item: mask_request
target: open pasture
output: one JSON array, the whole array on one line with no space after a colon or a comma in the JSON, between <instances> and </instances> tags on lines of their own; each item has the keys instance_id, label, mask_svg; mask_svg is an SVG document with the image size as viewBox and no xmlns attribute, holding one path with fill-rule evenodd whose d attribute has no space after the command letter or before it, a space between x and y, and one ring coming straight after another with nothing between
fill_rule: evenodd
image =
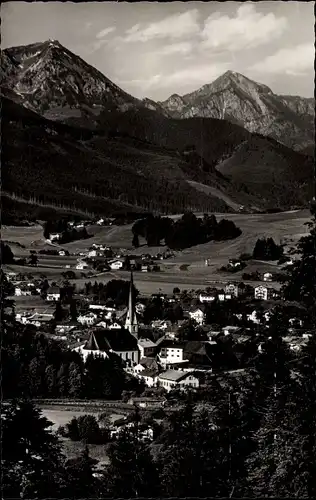
<instances>
[{"instance_id":1,"label":"open pasture","mask_svg":"<svg viewBox=\"0 0 316 500\"><path fill-rule=\"evenodd\" d=\"M220 267L227 265L229 259L238 258L241 253L251 253L258 238L265 237L272 237L276 243L284 243L290 246L309 231L308 227L304 224L310 220L310 212L305 210L270 214L216 214L218 219L225 218L232 220L242 229L242 235L234 240L207 243L175 252L175 257L158 262L161 268L160 272L150 273L135 272L135 283L141 294L148 295L159 290L165 293L172 293L174 286L183 289L204 288L208 286L218 286L222 283L241 280L243 272L276 272L281 268L274 262L268 262L248 261L247 266L244 270L236 273L219 272ZM29 273L36 277L43 273L51 280L57 280L61 278L61 274L66 271L66 265L70 265L70 269L75 271L77 277L73 281L79 289L86 281L95 280L105 283L112 279L129 279L128 273L121 271L112 271L89 277L89 271L79 271L74 268L76 260L74 256L65 257L57 256L39 256L39 267L6 266L11 271ZM100 226L90 226L89 231L95 235L87 240L82 240L63 245L71 252L83 251L95 243L102 243L117 249L122 248L130 249L134 253L155 253L164 247L150 248L144 245L134 251L131 244L132 236L131 230L132 224L128 225L104 227ZM32 244L32 238L40 235L39 229L35 227L29 228L5 228L4 239L19 241L26 245L30 243L29 249L33 249ZM205 259L210 259L210 266L205 266ZM28 235L23 236L24 231Z\"/></svg>"}]
</instances>

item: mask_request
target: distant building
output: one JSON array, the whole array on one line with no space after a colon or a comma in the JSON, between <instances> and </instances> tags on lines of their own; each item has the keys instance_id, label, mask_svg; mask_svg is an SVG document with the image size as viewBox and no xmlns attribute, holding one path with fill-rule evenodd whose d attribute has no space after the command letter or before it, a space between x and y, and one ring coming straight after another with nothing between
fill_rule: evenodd
<instances>
[{"instance_id":1,"label":"distant building","mask_svg":"<svg viewBox=\"0 0 316 500\"><path fill-rule=\"evenodd\" d=\"M112 262L111 261L110 266L111 270L118 270L122 269L123 265L123 262L120 260L116 260Z\"/></svg>"},{"instance_id":2,"label":"distant building","mask_svg":"<svg viewBox=\"0 0 316 500\"><path fill-rule=\"evenodd\" d=\"M205 318L205 314L203 309L199 307L194 307L196 308L192 308L189 312L189 315L191 319L195 320L198 324L202 325L204 322Z\"/></svg>"},{"instance_id":3,"label":"distant building","mask_svg":"<svg viewBox=\"0 0 316 500\"><path fill-rule=\"evenodd\" d=\"M211 302L215 300L216 299L216 295L215 293L211 294L202 294L202 292L199 296L200 303L201 302Z\"/></svg>"},{"instance_id":4,"label":"distant building","mask_svg":"<svg viewBox=\"0 0 316 500\"><path fill-rule=\"evenodd\" d=\"M238 296L239 289L238 284L235 284L231 283L225 286L225 294L233 296L237 298Z\"/></svg>"},{"instance_id":5,"label":"distant building","mask_svg":"<svg viewBox=\"0 0 316 500\"><path fill-rule=\"evenodd\" d=\"M105 357L110 357L112 352L113 353L120 357L126 364L126 365L133 366L137 365L139 361L139 353L136 339L127 329L95 329L91 331L88 341L83 346L79 346L76 350L82 353L85 360L89 354L99 355Z\"/></svg>"},{"instance_id":6,"label":"distant building","mask_svg":"<svg viewBox=\"0 0 316 500\"><path fill-rule=\"evenodd\" d=\"M269 299L271 294L270 289L265 286L261 285L260 285L254 288L254 295L255 299L262 300L267 300Z\"/></svg>"},{"instance_id":7,"label":"distant building","mask_svg":"<svg viewBox=\"0 0 316 500\"><path fill-rule=\"evenodd\" d=\"M96 323L98 317L95 313L91 312L87 312L89 313L83 314L78 316L77 321L81 324L87 326L91 326Z\"/></svg>"},{"instance_id":8,"label":"distant building","mask_svg":"<svg viewBox=\"0 0 316 500\"><path fill-rule=\"evenodd\" d=\"M168 370L160 374L158 378L159 384L162 387L168 392L174 389L186 390L188 388L199 388L199 379L191 372L186 372L179 370Z\"/></svg>"},{"instance_id":9,"label":"distant building","mask_svg":"<svg viewBox=\"0 0 316 500\"><path fill-rule=\"evenodd\" d=\"M264 272L263 279L264 281L269 282L273 281L273 277L272 273L266 272L265 274Z\"/></svg>"},{"instance_id":10,"label":"distant building","mask_svg":"<svg viewBox=\"0 0 316 500\"><path fill-rule=\"evenodd\" d=\"M155 355L157 348L156 344L151 340L146 338L142 338L138 339L138 347L140 352L140 356L143 357L150 357Z\"/></svg>"},{"instance_id":11,"label":"distant building","mask_svg":"<svg viewBox=\"0 0 316 500\"><path fill-rule=\"evenodd\" d=\"M60 299L60 289L57 287L50 287L47 289L47 293L46 300L49 301L59 301Z\"/></svg>"}]
</instances>

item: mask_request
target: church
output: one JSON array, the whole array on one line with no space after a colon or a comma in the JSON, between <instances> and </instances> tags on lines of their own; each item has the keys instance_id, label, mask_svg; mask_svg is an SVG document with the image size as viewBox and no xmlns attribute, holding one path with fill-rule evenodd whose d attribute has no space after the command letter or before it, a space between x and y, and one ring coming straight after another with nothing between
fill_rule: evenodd
<instances>
[{"instance_id":1,"label":"church","mask_svg":"<svg viewBox=\"0 0 316 500\"><path fill-rule=\"evenodd\" d=\"M120 357L128 367L133 367L139 363L140 354L138 346L138 324L133 293L133 276L131 272L129 295L127 313L125 323L125 328L93 328L91 329L89 338L85 344L74 349L83 355L84 361L90 353L91 354L106 357L110 357L111 353Z\"/></svg>"}]
</instances>

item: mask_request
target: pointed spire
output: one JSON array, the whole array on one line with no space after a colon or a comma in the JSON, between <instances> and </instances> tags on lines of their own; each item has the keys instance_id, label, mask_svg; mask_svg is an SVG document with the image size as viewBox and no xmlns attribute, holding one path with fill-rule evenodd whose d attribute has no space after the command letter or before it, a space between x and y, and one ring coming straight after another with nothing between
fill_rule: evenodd
<instances>
[{"instance_id":1,"label":"pointed spire","mask_svg":"<svg viewBox=\"0 0 316 500\"><path fill-rule=\"evenodd\" d=\"M138 324L135 309L133 297L134 288L133 279L133 274L131 270L130 284L129 297L128 307L125 325L125 328L129 330L131 334L132 334L137 337L138 335Z\"/></svg>"}]
</instances>

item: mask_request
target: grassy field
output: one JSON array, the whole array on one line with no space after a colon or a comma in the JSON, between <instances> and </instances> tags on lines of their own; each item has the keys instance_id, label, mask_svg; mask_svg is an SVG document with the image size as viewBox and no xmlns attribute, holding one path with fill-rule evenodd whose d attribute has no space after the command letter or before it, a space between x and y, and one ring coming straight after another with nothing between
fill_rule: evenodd
<instances>
[{"instance_id":1,"label":"grassy field","mask_svg":"<svg viewBox=\"0 0 316 500\"><path fill-rule=\"evenodd\" d=\"M101 411L91 409L87 410L70 409L64 408L63 409L51 407L40 407L43 416L47 418L53 424L51 428L53 432L56 432L59 426L64 426L74 417L78 417L82 415L93 415L97 417ZM76 458L85 447L84 442L75 442L65 438L60 438L61 442L62 442L63 452L67 458ZM99 461L99 467L108 463L108 458L106 452L106 447L103 445L89 445L90 456ZM109 420L113 422L118 419L123 417L123 415L113 413L109 415Z\"/></svg>"},{"instance_id":2,"label":"grassy field","mask_svg":"<svg viewBox=\"0 0 316 500\"><path fill-rule=\"evenodd\" d=\"M233 221L242 229L242 235L234 240L219 242L211 242L176 252L173 258L159 262L161 270L155 273L135 273L135 283L141 294L147 295L159 290L170 294L175 286L181 289L205 288L212 285L216 286L232 280L241 281L243 272L271 272L279 269L275 262L266 263L255 261L249 261L246 268L242 271L234 274L219 272L219 268L227 264L229 259L238 258L241 253L251 253L257 239L264 236L273 238L276 243L284 243L291 246L302 236L308 233L308 227L303 225L310 220L310 214L308 210L303 210L271 214L216 214L218 219L224 217ZM32 268L13 266L8 266L6 270L13 270L17 272L30 272L34 277L44 273L48 279L55 280L61 277L61 273L65 271L67 264L77 274L74 281L79 289L88 280L97 280L105 283L112 279L129 279L128 273L121 271L113 271L90 278L88 271L82 271L86 277L82 277L82 272L74 269L76 260L75 256L63 257L39 256L39 268ZM132 249L131 240L131 225L106 227L94 226L88 229L94 236L88 240L82 240L63 245L71 252L77 252L85 250L94 243L102 243L117 249L129 250L136 254L140 254L148 252L153 253L163 250L162 246L148 249L145 245L136 250ZM35 249L34 245L45 244L40 226L27 228L9 227L3 228L2 234L3 240L14 241L24 244L27 249ZM205 266L205 258L210 259L210 266Z\"/></svg>"}]
</instances>

